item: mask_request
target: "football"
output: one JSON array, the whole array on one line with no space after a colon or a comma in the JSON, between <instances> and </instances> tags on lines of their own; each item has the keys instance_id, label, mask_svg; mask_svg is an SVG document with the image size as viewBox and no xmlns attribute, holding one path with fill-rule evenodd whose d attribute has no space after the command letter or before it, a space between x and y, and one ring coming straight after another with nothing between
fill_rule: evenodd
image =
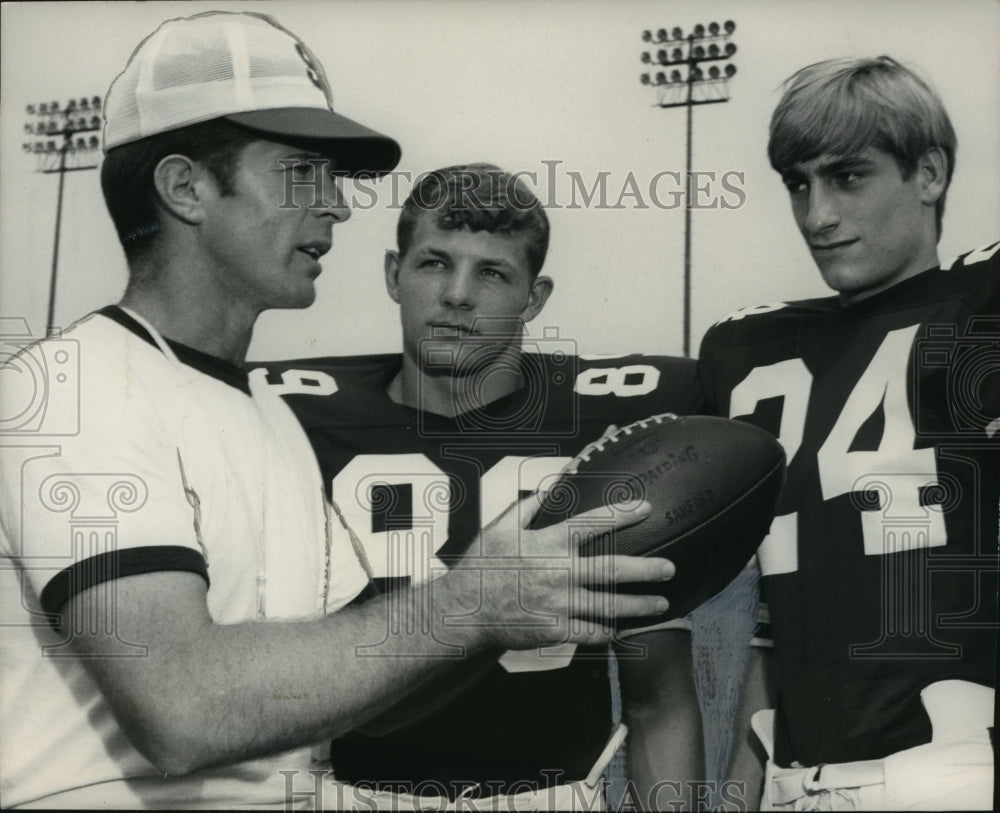
<instances>
[{"instance_id":1,"label":"football","mask_svg":"<svg viewBox=\"0 0 1000 813\"><path fill-rule=\"evenodd\" d=\"M607 553L655 556L671 559L677 568L675 577L654 590L670 600L668 615L659 620L683 616L727 586L744 567L768 531L784 480L786 455L774 436L750 424L717 417L661 414L625 426L588 445L542 496L540 508L531 523L532 528L546 527L603 504L644 499L652 506L652 514L636 525L610 533L591 535L579 548L583 556ZM650 594L651 585L619 586L627 592ZM624 626L628 619L619 619L619 626Z\"/></svg>"}]
</instances>

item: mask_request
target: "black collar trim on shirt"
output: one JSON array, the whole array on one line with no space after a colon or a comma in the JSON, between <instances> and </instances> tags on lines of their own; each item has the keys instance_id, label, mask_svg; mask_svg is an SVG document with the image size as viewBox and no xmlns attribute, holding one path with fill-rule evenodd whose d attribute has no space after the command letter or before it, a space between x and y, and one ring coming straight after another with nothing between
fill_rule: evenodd
<instances>
[{"instance_id":1,"label":"black collar trim on shirt","mask_svg":"<svg viewBox=\"0 0 1000 813\"><path fill-rule=\"evenodd\" d=\"M248 374L246 370L227 361L174 341L163 337L168 345L184 364L239 390L250 396ZM98 313L116 322L153 346L159 347L147 329L124 310L116 305L110 305L100 309Z\"/></svg>"}]
</instances>

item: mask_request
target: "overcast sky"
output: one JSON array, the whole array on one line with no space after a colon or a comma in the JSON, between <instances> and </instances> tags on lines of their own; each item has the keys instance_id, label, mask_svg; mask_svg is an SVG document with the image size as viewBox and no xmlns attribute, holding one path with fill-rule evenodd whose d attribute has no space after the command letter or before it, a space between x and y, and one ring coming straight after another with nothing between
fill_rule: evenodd
<instances>
[{"instance_id":1,"label":"overcast sky","mask_svg":"<svg viewBox=\"0 0 1000 813\"><path fill-rule=\"evenodd\" d=\"M737 52L729 102L694 109L694 170L714 174L703 195L736 208L699 209L693 213L693 345L716 319L740 306L822 294L825 290L793 224L784 190L765 160L766 127L781 81L804 64L832 56L889 54L917 68L943 96L959 135L958 160L940 247L942 259L996 239L1000 226L1000 7L996 0L786 0L709 2L441 1L288 0L268 3L146 2L3 3L0 127L0 316L25 318L36 335L44 332L59 176L37 172L35 157L22 152L25 104L103 94L137 42L162 20L213 8L267 10L306 41L328 69L337 110L394 136L404 148L400 172L411 174L460 162L487 161L537 175L534 187L550 206L553 239L545 271L555 279L555 293L531 330L534 337L557 334L584 353L637 351L680 354L684 219L670 175L658 175L658 206L648 190L659 172L684 172L685 111L655 107L655 91L640 84L643 29L735 20ZM335 249L325 259L316 305L304 312L276 312L263 316L251 347L251 358L272 358L393 351L399 347L397 314L382 285L382 253L393 246L398 203L410 188L403 175L395 195L389 183L377 187L377 204L365 193L352 220L335 229ZM62 325L121 296L125 280L125 263L103 204L96 170L66 175L55 321ZM572 209L574 176L590 187L603 176L607 195Z\"/></svg>"}]
</instances>

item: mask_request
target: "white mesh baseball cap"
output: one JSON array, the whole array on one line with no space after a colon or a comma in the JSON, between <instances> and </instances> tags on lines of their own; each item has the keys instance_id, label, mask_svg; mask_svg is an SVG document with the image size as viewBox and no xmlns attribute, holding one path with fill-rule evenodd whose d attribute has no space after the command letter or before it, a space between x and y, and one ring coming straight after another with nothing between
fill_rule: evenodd
<instances>
[{"instance_id":1,"label":"white mesh baseball cap","mask_svg":"<svg viewBox=\"0 0 1000 813\"><path fill-rule=\"evenodd\" d=\"M399 145L392 139L334 112L330 86L320 62L301 40L270 17L261 13L213 11L166 21L136 47L123 72L113 81L104 103L104 151L163 132L216 118L224 118L279 140L308 140L325 149L337 160L337 169L351 174L388 172L396 166L401 154Z\"/></svg>"}]
</instances>

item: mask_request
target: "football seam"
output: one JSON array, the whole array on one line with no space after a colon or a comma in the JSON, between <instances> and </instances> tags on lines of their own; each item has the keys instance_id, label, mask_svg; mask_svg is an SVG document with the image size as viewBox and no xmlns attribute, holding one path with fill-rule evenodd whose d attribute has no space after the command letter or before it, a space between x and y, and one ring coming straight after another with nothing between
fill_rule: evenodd
<instances>
[{"instance_id":1,"label":"football seam","mask_svg":"<svg viewBox=\"0 0 1000 813\"><path fill-rule=\"evenodd\" d=\"M652 423L660 424L664 423L665 419L677 420L678 416L674 413L662 413L638 420L616 430L613 434L602 437L586 445L570 462L564 470L563 474L576 474L579 464L583 462L590 462L592 454L604 451L608 443L617 443L620 436L625 435L631 435L636 428L644 429Z\"/></svg>"}]
</instances>

